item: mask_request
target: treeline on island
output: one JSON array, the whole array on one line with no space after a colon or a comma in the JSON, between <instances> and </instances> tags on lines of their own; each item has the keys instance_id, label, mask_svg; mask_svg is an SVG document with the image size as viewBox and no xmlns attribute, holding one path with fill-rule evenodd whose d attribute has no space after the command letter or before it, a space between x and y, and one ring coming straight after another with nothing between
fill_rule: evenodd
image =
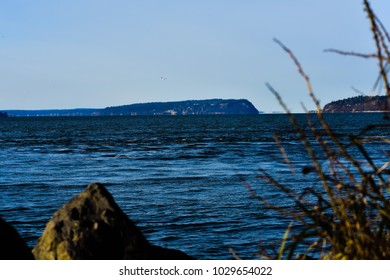
<instances>
[{"instance_id":1,"label":"treeline on island","mask_svg":"<svg viewBox=\"0 0 390 280\"><path fill-rule=\"evenodd\" d=\"M366 96L360 95L362 96L358 96L344 99L330 102L323 107L323 112L325 113L358 112L367 112L390 111L390 105L388 101L388 96Z\"/></svg>"},{"instance_id":2,"label":"treeline on island","mask_svg":"<svg viewBox=\"0 0 390 280\"><path fill-rule=\"evenodd\" d=\"M102 113L105 115L201 115L224 114L259 114L258 110L254 107L252 103L245 99L237 99L239 100L231 99L211 99L209 100L194 100L174 102L164 102L144 103L120 106L105 108Z\"/></svg>"},{"instance_id":3,"label":"treeline on island","mask_svg":"<svg viewBox=\"0 0 390 280\"><path fill-rule=\"evenodd\" d=\"M77 109L55 110L6 110L9 116L120 116L155 115L204 115L227 114L259 114L259 112L250 101L243 99L211 99L207 100L193 100L173 102L161 102L143 103L127 105L108 107L101 109Z\"/></svg>"}]
</instances>

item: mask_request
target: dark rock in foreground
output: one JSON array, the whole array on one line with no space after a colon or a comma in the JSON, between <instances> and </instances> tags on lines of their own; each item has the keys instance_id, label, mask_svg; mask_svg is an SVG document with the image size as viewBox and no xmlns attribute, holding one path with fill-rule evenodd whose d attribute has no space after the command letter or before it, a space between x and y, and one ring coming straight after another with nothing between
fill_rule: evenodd
<instances>
[{"instance_id":1,"label":"dark rock in foreground","mask_svg":"<svg viewBox=\"0 0 390 280\"><path fill-rule=\"evenodd\" d=\"M31 250L20 236L15 228L5 221L0 217L0 260L33 260L34 256L32 255Z\"/></svg>"},{"instance_id":2,"label":"dark rock in foreground","mask_svg":"<svg viewBox=\"0 0 390 280\"><path fill-rule=\"evenodd\" d=\"M66 204L55 213L53 217L48 223L33 252L36 259L86 259L90 260L97 259L111 260L128 259L138 259L142 260L155 259L161 260L166 259L176 260L183 259L193 259L179 250L168 249L152 245L145 238L140 231L124 213L115 202L110 193L100 184L91 184L81 193Z\"/></svg>"}]
</instances>

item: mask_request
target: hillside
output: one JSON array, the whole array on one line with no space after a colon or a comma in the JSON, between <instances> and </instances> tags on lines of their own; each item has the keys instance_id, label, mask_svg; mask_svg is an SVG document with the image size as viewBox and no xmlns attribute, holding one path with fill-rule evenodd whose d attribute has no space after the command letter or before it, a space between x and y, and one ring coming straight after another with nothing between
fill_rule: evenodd
<instances>
[{"instance_id":1,"label":"hillside","mask_svg":"<svg viewBox=\"0 0 390 280\"><path fill-rule=\"evenodd\" d=\"M108 107L101 109L64 109L60 110L56 109L50 110L5 110L9 116L23 116L27 117L36 116L108 116L131 115L202 115L225 114L258 114L259 112L253 105L252 103L245 99L212 99L208 100L196 100L172 102L162 102L144 103L118 106Z\"/></svg>"},{"instance_id":2,"label":"hillside","mask_svg":"<svg viewBox=\"0 0 390 280\"><path fill-rule=\"evenodd\" d=\"M330 102L323 107L323 112L326 113L351 112L367 112L386 111L390 111L390 106L387 99L387 96L356 96L358 97L353 97L345 99Z\"/></svg>"},{"instance_id":3,"label":"hillside","mask_svg":"<svg viewBox=\"0 0 390 280\"><path fill-rule=\"evenodd\" d=\"M44 116L48 117L67 116L93 116L100 115L100 113L102 109L49 109L47 110L4 110L7 112L8 116L27 117L35 117Z\"/></svg>"},{"instance_id":4,"label":"hillside","mask_svg":"<svg viewBox=\"0 0 390 280\"><path fill-rule=\"evenodd\" d=\"M105 108L102 112L103 115L199 115L222 114L258 114L258 111L248 100L242 99L237 100L231 99L226 100L222 99L212 99L208 100L195 100L175 102L160 102L136 104Z\"/></svg>"}]
</instances>

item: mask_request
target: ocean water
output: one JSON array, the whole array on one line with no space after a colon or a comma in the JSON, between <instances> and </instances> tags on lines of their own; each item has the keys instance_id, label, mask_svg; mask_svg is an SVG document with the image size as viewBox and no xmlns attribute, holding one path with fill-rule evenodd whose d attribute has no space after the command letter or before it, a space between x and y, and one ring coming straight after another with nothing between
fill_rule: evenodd
<instances>
[{"instance_id":1,"label":"ocean water","mask_svg":"<svg viewBox=\"0 0 390 280\"><path fill-rule=\"evenodd\" d=\"M258 251L259 244L266 247L280 240L290 221L269 210L257 200L251 199L244 184L250 184L263 196L280 205L291 203L283 196L258 176L259 167L297 191L312 184L316 179L309 176L292 175L273 138L276 133L293 163L299 168L310 163L307 154L286 115L265 115L175 116L19 118L0 118L0 215L15 226L30 246L34 246L48 221L56 210L92 182L102 182L112 194L119 205L153 244L182 250L198 259L232 259L231 248L242 258L253 259ZM357 134L360 129L370 124L387 124L382 114L333 114L326 117L336 132L344 135ZM373 144L367 147L375 160L381 161L388 151L385 145ZM390 130L386 125L368 131L370 135L389 137ZM305 115L296 115L297 119L308 132Z\"/></svg>"}]
</instances>

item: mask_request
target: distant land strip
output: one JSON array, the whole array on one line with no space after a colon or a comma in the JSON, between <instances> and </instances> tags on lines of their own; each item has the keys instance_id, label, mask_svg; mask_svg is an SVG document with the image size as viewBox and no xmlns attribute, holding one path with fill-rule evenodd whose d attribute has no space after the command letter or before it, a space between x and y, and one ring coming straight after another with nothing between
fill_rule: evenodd
<instances>
[{"instance_id":1,"label":"distant land strip","mask_svg":"<svg viewBox=\"0 0 390 280\"><path fill-rule=\"evenodd\" d=\"M207 100L192 100L172 102L160 102L144 103L116 106L108 107L101 109L80 108L76 109L60 109L38 110L1 110L5 113L4 115L19 117L56 116L126 116L149 115L212 115L223 114L227 115L236 114L259 114L259 112L250 101L243 99L209 99Z\"/></svg>"},{"instance_id":2,"label":"distant land strip","mask_svg":"<svg viewBox=\"0 0 390 280\"><path fill-rule=\"evenodd\" d=\"M379 112L390 111L390 106L389 101L387 96L366 96L360 95L362 96L358 96L344 99L330 102L323 107L323 113L343 113L364 112Z\"/></svg>"}]
</instances>

